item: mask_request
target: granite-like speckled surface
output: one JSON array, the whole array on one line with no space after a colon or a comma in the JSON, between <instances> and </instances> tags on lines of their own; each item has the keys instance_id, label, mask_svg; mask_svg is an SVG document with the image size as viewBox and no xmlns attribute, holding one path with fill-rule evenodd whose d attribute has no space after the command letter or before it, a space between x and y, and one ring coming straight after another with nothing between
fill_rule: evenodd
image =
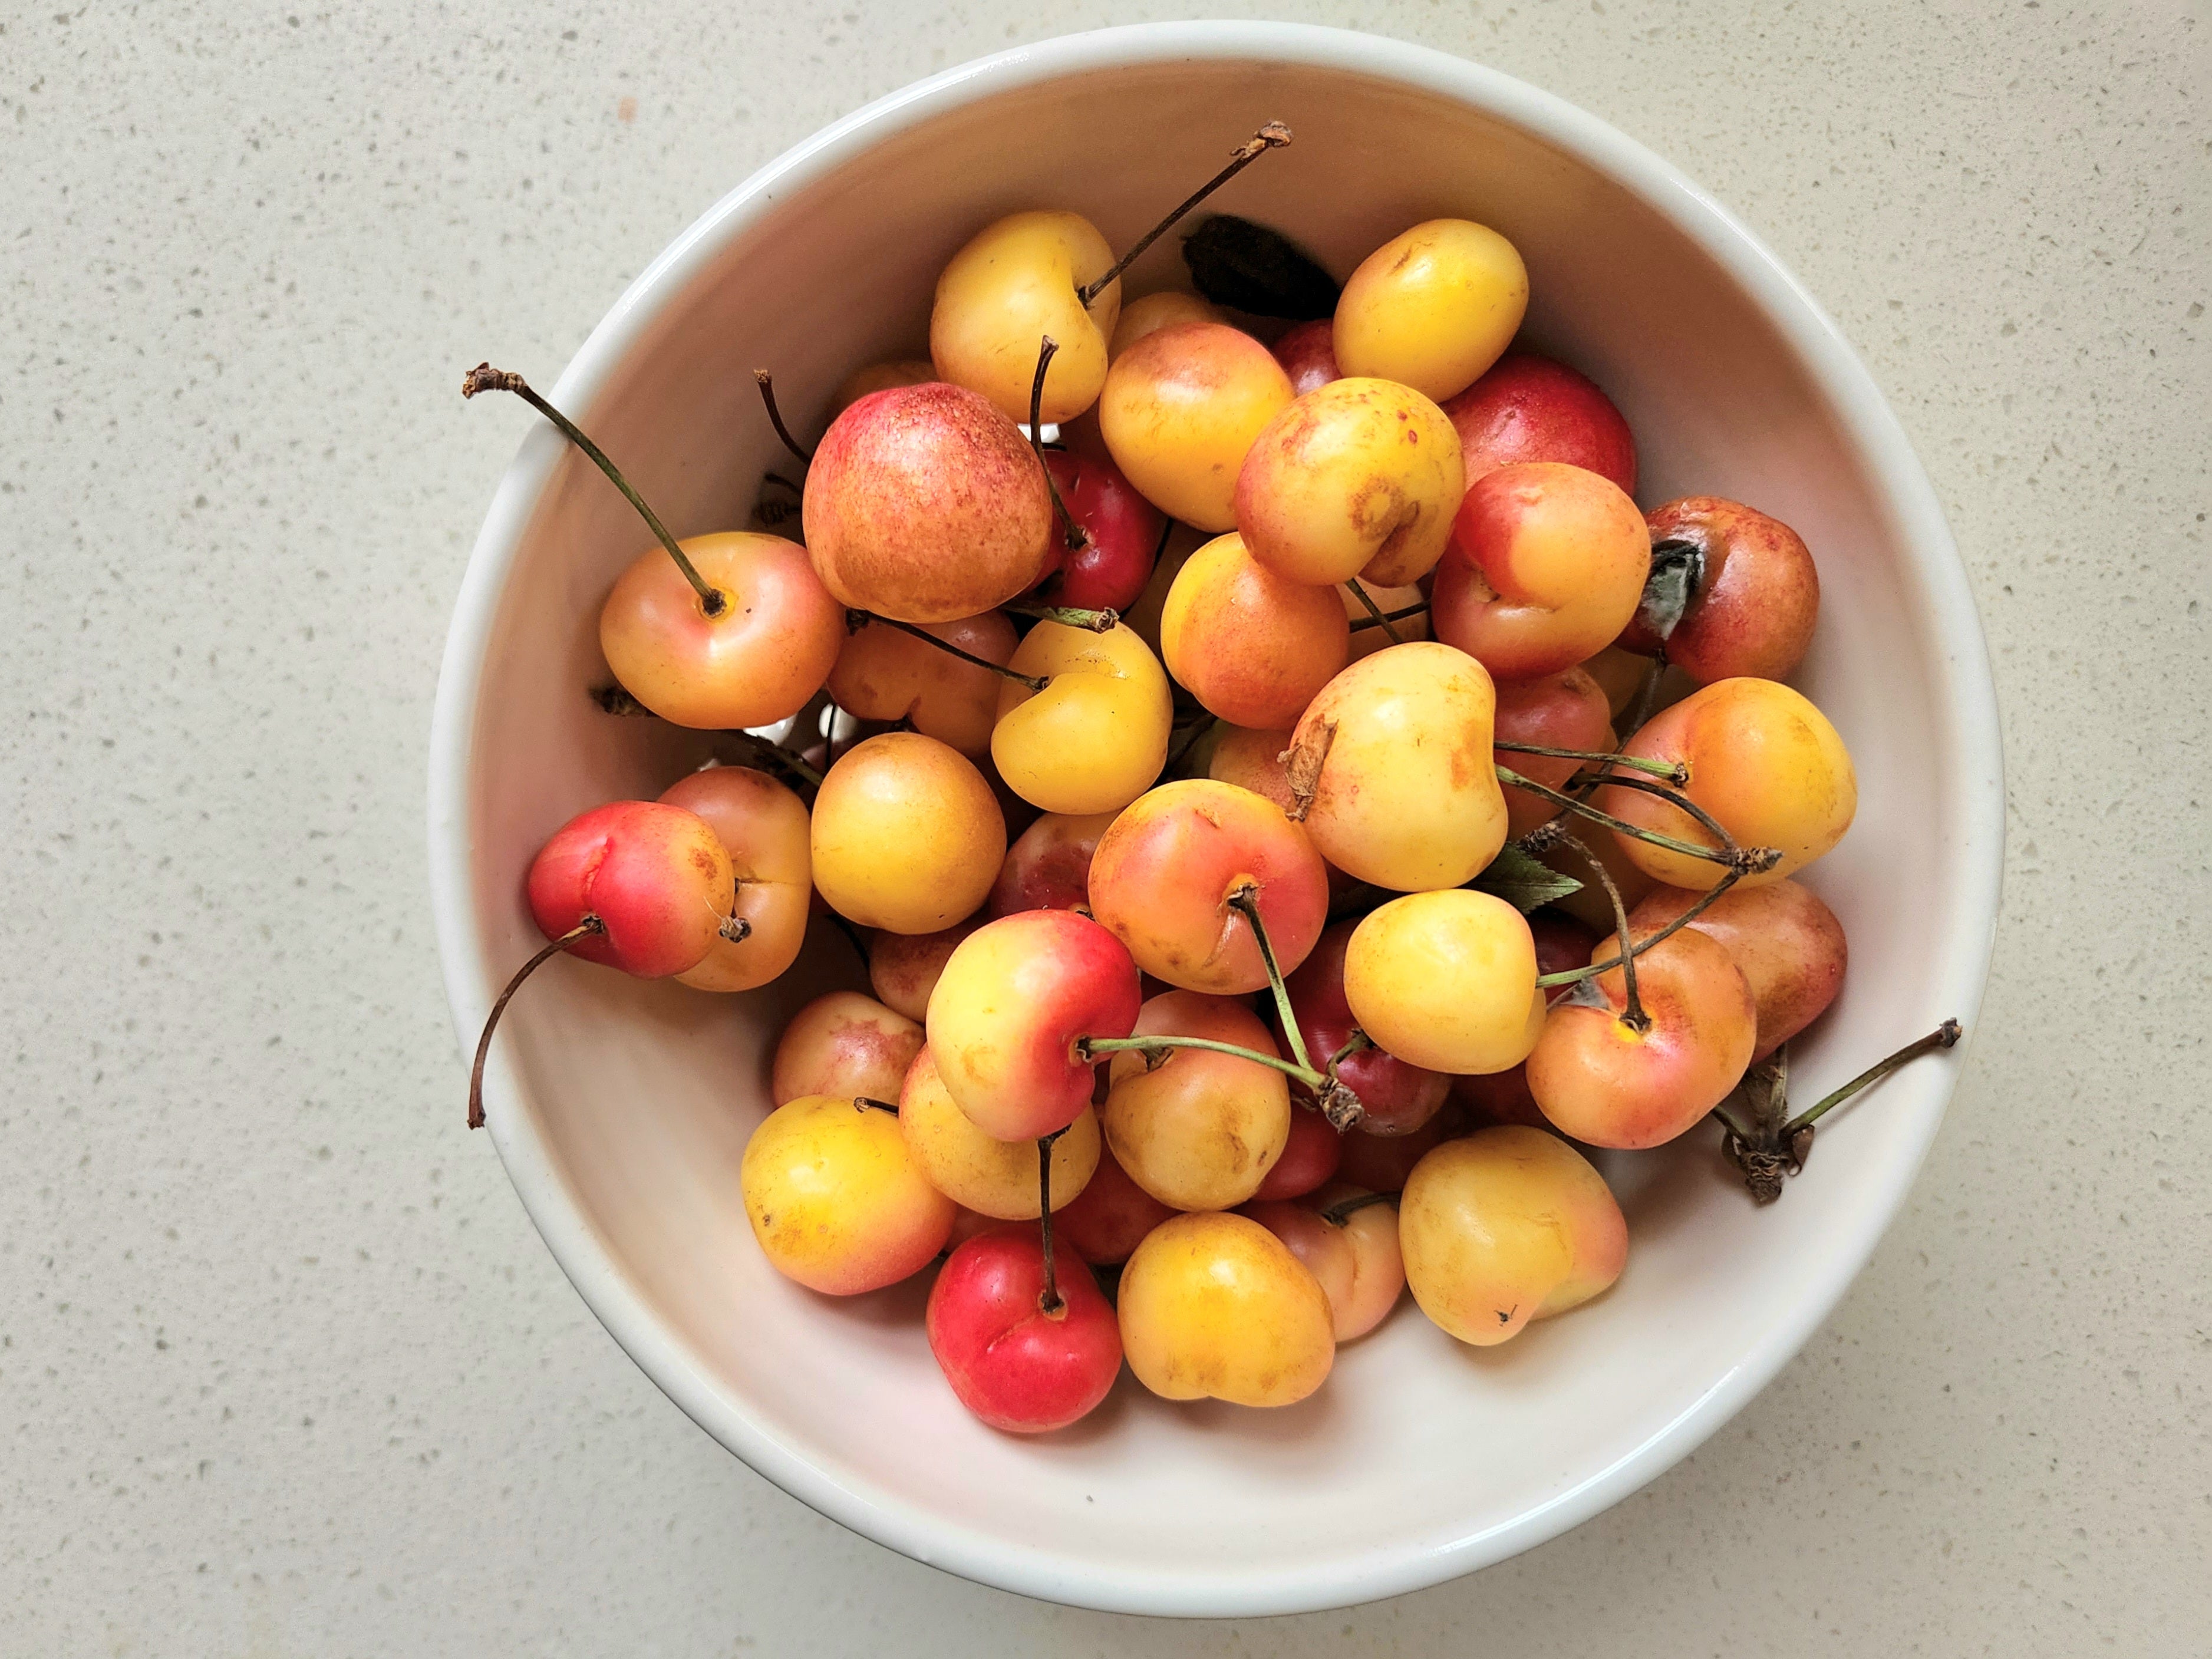
<instances>
[{"instance_id":1,"label":"granite-like speckled surface","mask_svg":"<svg viewBox=\"0 0 2212 1659\"><path fill-rule=\"evenodd\" d=\"M9 1655L1319 1655L2203 1654L2212 1643L2212 1148L2207 1054L2212 449L2212 54L2201 3L1636 3L1277 4L1274 14L1395 33L1481 59L1577 100L1677 161L1759 229L1839 318L1913 434L1954 522L1990 630L2007 726L2011 857L1995 982L1954 1115L1905 1213L1841 1310L1771 1389L1690 1461L1596 1522L1480 1577L1358 1611L1243 1626L1154 1623L1056 1610L951 1580L856 1539L773 1490L692 1428L595 1326L530 1229L488 1145L458 1130L460 1075L434 969L421 847L422 748L439 647L466 548L519 422L453 396L459 368L486 356L550 377L629 276L734 180L830 118L926 72L1039 33L1166 15L1142 6L507 5L175 3L0 10L0 532L9 553L4 824L8 1076L0 1113L0 1651Z\"/></svg>"}]
</instances>

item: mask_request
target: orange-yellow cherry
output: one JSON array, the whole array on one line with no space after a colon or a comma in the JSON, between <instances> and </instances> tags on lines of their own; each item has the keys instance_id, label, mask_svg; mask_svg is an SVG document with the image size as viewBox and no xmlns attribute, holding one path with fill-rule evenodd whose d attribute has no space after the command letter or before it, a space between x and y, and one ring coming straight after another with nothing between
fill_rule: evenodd
<instances>
[{"instance_id":1,"label":"orange-yellow cherry","mask_svg":"<svg viewBox=\"0 0 2212 1659\"><path fill-rule=\"evenodd\" d=\"M973 763L947 744L918 733L893 732L870 738L837 759L817 793L811 828L815 886L832 908L859 924L913 935L936 932L975 913L987 896L1003 861L1006 842L1005 819L987 781Z\"/></svg>"},{"instance_id":2,"label":"orange-yellow cherry","mask_svg":"<svg viewBox=\"0 0 2212 1659\"><path fill-rule=\"evenodd\" d=\"M696 813L711 826L732 860L735 884L731 925L724 927L700 964L678 976L684 983L702 990L734 992L751 989L778 978L793 963L803 945L813 890L811 878L810 819L806 807L791 790L763 773L743 767L715 766L686 775L659 798Z\"/></svg>"}]
</instances>

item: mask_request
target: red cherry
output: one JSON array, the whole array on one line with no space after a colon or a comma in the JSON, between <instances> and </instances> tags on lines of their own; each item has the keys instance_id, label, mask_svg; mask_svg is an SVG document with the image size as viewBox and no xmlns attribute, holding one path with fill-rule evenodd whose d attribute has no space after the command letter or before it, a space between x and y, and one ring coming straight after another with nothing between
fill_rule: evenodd
<instances>
[{"instance_id":1,"label":"red cherry","mask_svg":"<svg viewBox=\"0 0 2212 1659\"><path fill-rule=\"evenodd\" d=\"M1082 545L1068 550L1059 532L1053 538L1058 581L1051 586L1050 599L1054 604L1076 608L1124 610L1133 605L1149 581L1165 526L1164 514L1135 489L1110 459L1048 450L1044 462L1075 525L1083 533Z\"/></svg>"},{"instance_id":2,"label":"red cherry","mask_svg":"<svg viewBox=\"0 0 2212 1659\"><path fill-rule=\"evenodd\" d=\"M1033 1228L1010 1226L977 1234L955 1249L942 1267L929 1298L925 1322L931 1349L957 1398L984 1423L1012 1433L1040 1433L1063 1427L1084 1417L1104 1398L1119 1372L1122 1354L1116 1315L1081 1261L1068 1261L1056 1277L1060 1307L1050 1314L1044 1310L1045 1267L1041 1232Z\"/></svg>"},{"instance_id":3,"label":"red cherry","mask_svg":"<svg viewBox=\"0 0 2212 1659\"><path fill-rule=\"evenodd\" d=\"M1146 1235L1177 1212L1140 1188L1115 1159L1109 1147L1102 1144L1098 1163L1090 1181L1074 1200L1054 1212L1054 1236L1087 1261L1101 1266L1119 1264L1126 1261Z\"/></svg>"},{"instance_id":4,"label":"red cherry","mask_svg":"<svg viewBox=\"0 0 2212 1659\"><path fill-rule=\"evenodd\" d=\"M1301 396L1341 376L1334 352L1333 318L1324 318L1299 324L1288 331L1273 346L1273 353L1291 380L1295 395Z\"/></svg>"},{"instance_id":5,"label":"red cherry","mask_svg":"<svg viewBox=\"0 0 2212 1659\"><path fill-rule=\"evenodd\" d=\"M1327 1183L1336 1174L1343 1154L1343 1138L1315 1106L1294 1099L1285 1149L1263 1178L1254 1195L1256 1200L1289 1200L1304 1196Z\"/></svg>"},{"instance_id":6,"label":"red cherry","mask_svg":"<svg viewBox=\"0 0 2212 1659\"><path fill-rule=\"evenodd\" d=\"M1534 353L1510 352L1465 391L1442 405L1461 434L1466 482L1471 486L1483 475L1505 465L1534 461L1565 462L1599 473L1632 495L1637 477L1636 449L1630 428L1616 407L1597 386L1571 368Z\"/></svg>"},{"instance_id":7,"label":"red cherry","mask_svg":"<svg viewBox=\"0 0 2212 1659\"><path fill-rule=\"evenodd\" d=\"M1403 1134L1423 1127L1443 1103L1449 1084L1443 1075L1413 1066L1377 1048L1367 1047L1340 1060L1337 1075L1358 1097L1366 1111L1363 1124L1370 1133ZM1348 1042L1357 1025L1343 991L1346 946L1358 921L1353 918L1327 927L1301 965L1285 979L1285 987L1313 1064L1322 1067ZM1273 1193L1263 1188L1262 1196L1291 1196L1291 1193ZM1576 965L1588 962L1586 952Z\"/></svg>"}]
</instances>

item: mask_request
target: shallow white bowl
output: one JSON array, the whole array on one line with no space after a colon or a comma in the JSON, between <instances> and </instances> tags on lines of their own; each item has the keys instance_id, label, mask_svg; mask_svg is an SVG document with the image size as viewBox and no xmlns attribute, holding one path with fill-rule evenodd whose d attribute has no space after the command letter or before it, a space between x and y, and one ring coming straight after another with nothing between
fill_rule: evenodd
<instances>
[{"instance_id":1,"label":"shallow white bowl","mask_svg":"<svg viewBox=\"0 0 2212 1659\"><path fill-rule=\"evenodd\" d=\"M1069 37L945 73L860 111L753 176L685 233L620 299L551 393L622 461L679 535L739 524L777 450L748 373L769 364L802 431L851 366L920 344L935 271L995 214L1037 204L1073 207L1124 242L1266 118L1297 133L1217 202L1294 233L1340 275L1389 234L1440 213L1475 217L1511 237L1533 273L1527 337L1594 375L1635 426L1647 503L1696 489L1744 497L1796 525L1820 562L1825 612L1801 684L1832 716L1858 758L1858 823L1812 878L1847 924L1853 960L1844 997L1796 1061L1802 1099L1952 1013L1973 1024L1997 905L2002 817L1996 720L1984 648L1966 580L1928 483L1878 392L1830 321L1757 240L1698 188L1637 144L1560 100L1471 64L1381 38L1267 24L1166 24ZM766 1056L782 1015L828 981L857 982L850 952L828 935L786 986L728 1001L556 961L511 1011L489 1079L490 1135L544 1237L596 1315L661 1389L729 1449L806 1504L910 1556L1006 1589L1075 1604L1162 1614L1267 1614L1345 1604L1425 1586L1522 1551L1600 1511L1688 1453L1770 1379L1832 1309L1899 1204L1942 1115L1956 1061L1923 1061L1822 1129L1819 1155L1777 1207L1756 1212L1727 1178L1705 1130L1662 1152L1611 1161L1634 1241L1626 1276L1603 1300L1493 1352L1461 1348L1409 1310L1340 1357L1317 1397L1276 1413L1154 1402L1130 1381L1077 1430L1036 1443L999 1436L968 1418L938 1376L921 1331L921 1285L837 1304L780 1280L750 1239L735 1179L742 1144L765 1109ZM656 793L698 750L696 738L595 712L597 610L615 574L646 543L627 506L542 422L502 480L467 571L443 665L431 746L429 850L442 957L458 1033L471 1043L496 987L539 942L523 904L523 871L541 839L573 812L611 797ZM1130 292L1169 284L1180 270L1170 238L1133 273Z\"/></svg>"}]
</instances>

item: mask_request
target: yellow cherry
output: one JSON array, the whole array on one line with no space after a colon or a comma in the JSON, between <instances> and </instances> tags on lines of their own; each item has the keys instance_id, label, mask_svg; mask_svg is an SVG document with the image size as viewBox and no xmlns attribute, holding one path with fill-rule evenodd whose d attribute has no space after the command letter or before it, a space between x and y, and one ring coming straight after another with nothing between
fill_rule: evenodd
<instances>
[{"instance_id":1,"label":"yellow cherry","mask_svg":"<svg viewBox=\"0 0 2212 1659\"><path fill-rule=\"evenodd\" d=\"M1042 339L1048 336L1058 344L1045 380L1040 419L1048 424L1070 420L1096 403L1107 373L1107 345L1120 313L1120 282L1110 283L1085 307L1078 290L1112 268L1115 256L1094 226L1074 213L1036 210L1015 213L988 226L956 254L939 278L930 324L931 354L939 377L982 394L1014 422L1027 423Z\"/></svg>"},{"instance_id":2,"label":"yellow cherry","mask_svg":"<svg viewBox=\"0 0 2212 1659\"><path fill-rule=\"evenodd\" d=\"M1041 692L1009 679L1000 685L998 723L992 735L991 753L1000 775L1017 795L1047 811L1080 816L1120 810L1152 785L1164 763L1173 715L1172 696L1165 673L1148 647L1128 627L1119 625L1103 634L1045 620L1030 630L1007 665L1017 672L1048 680Z\"/></svg>"},{"instance_id":3,"label":"yellow cherry","mask_svg":"<svg viewBox=\"0 0 2212 1659\"><path fill-rule=\"evenodd\" d=\"M1528 274L1516 249L1498 232L1466 220L1438 219L1417 225L1371 253L1345 284L1334 317L1332 338L1340 374L1400 381L1440 404L1472 385L1503 354L1521 325L1528 300Z\"/></svg>"},{"instance_id":4,"label":"yellow cherry","mask_svg":"<svg viewBox=\"0 0 2212 1659\"><path fill-rule=\"evenodd\" d=\"M1255 438L1293 398L1289 377L1267 348L1249 335L1222 324L1192 322L1163 327L1137 341L1112 363L1099 403L1100 431L1117 465L1142 494L1172 518L1217 533L1235 528L1237 477Z\"/></svg>"},{"instance_id":5,"label":"yellow cherry","mask_svg":"<svg viewBox=\"0 0 2212 1659\"><path fill-rule=\"evenodd\" d=\"M757 1128L746 1145L740 1168L740 1193L755 1235L773 1266L787 1277L827 1295L853 1295L896 1283L926 1267L944 1246L952 1226L956 1206L927 1182L907 1146L896 1115L848 1097L801 1097L777 1109Z\"/></svg>"},{"instance_id":6,"label":"yellow cherry","mask_svg":"<svg viewBox=\"0 0 2212 1659\"><path fill-rule=\"evenodd\" d=\"M892 732L866 739L837 759L817 793L811 823L811 857L815 886L831 907L854 922L909 935L934 933L972 915L986 898L1003 862L1006 841L1004 817L989 786L974 764L943 742L916 733Z\"/></svg>"},{"instance_id":7,"label":"yellow cherry","mask_svg":"<svg viewBox=\"0 0 2212 1659\"><path fill-rule=\"evenodd\" d=\"M1240 1214L1206 1212L1175 1216L1148 1232L1124 1266L1118 1292L1118 1312L1126 1358L1137 1377L1152 1393L1170 1400L1213 1398L1253 1407L1285 1406L1308 1397L1326 1380L1334 1358L1334 1316L1327 1295L1311 1272L1267 1229Z\"/></svg>"},{"instance_id":8,"label":"yellow cherry","mask_svg":"<svg viewBox=\"0 0 2212 1659\"><path fill-rule=\"evenodd\" d=\"M1000 1220L1035 1220L1039 1215L1039 1158L1036 1141L997 1139L973 1123L945 1089L931 1053L925 1048L913 1062L898 1097L899 1120L909 1149L932 1185L963 1206ZM1052 1145L1050 1171L1052 1205L1056 1211L1076 1197L1088 1182L1100 1159L1101 1132L1096 1111L1086 1106Z\"/></svg>"},{"instance_id":9,"label":"yellow cherry","mask_svg":"<svg viewBox=\"0 0 2212 1659\"><path fill-rule=\"evenodd\" d=\"M1453 1074L1492 1073L1525 1060L1542 1033L1547 1002L1536 984L1538 969L1531 932L1520 912L1502 898L1467 889L1453 888L1407 896L1385 904L1362 920L1347 945L1344 967L1344 993L1358 1026L1380 1048L1415 1066Z\"/></svg>"}]
</instances>

